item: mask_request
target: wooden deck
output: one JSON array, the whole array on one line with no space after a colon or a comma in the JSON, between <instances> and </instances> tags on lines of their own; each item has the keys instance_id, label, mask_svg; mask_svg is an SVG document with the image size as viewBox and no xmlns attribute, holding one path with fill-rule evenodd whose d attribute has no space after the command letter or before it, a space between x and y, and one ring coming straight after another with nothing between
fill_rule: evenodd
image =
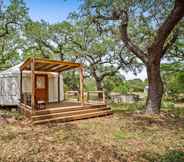
<instances>
[{"instance_id":1,"label":"wooden deck","mask_svg":"<svg viewBox=\"0 0 184 162\"><path fill-rule=\"evenodd\" d=\"M30 108L32 107L27 107L26 105L20 104L20 107L23 113L31 119L33 124L39 124L53 122L65 122L82 119L97 117L108 115L112 114L112 113L109 107L108 108L106 104L98 103L100 104L84 104L83 107L80 103L74 102L63 102L59 103L51 103L47 104L45 109L43 109L32 111Z\"/></svg>"},{"instance_id":2,"label":"wooden deck","mask_svg":"<svg viewBox=\"0 0 184 162\"><path fill-rule=\"evenodd\" d=\"M65 102L55 103L50 103L46 105L46 108L51 108L64 107L76 106L80 106L81 104L79 102L75 102L63 101ZM84 105L88 105L90 104L86 104Z\"/></svg>"},{"instance_id":3,"label":"wooden deck","mask_svg":"<svg viewBox=\"0 0 184 162\"><path fill-rule=\"evenodd\" d=\"M65 122L69 121L101 116L108 115L112 114L111 110L107 106L105 100L105 95L104 91L88 91L86 100L84 96L85 95L84 90L84 68L82 64L64 61L51 60L36 58L29 58L20 66L20 90L21 102L20 107L22 112L31 119L33 124L39 124L51 122ZM71 70L72 69L78 69L80 73L80 82L79 80L80 86L79 91L77 91L78 99L79 102L66 102L73 92L76 93L76 91L68 91L68 98L65 93L65 102L61 102L60 93L61 89L60 88L60 73L67 70ZM48 87L48 73L46 76L45 72L49 73L53 72L57 73L58 82L57 80L58 88L57 99L58 103L47 104L45 105L48 101L49 88ZM23 82L22 75L23 77L23 71L31 71L31 95L27 96L23 97L25 93L22 86ZM91 102L90 98L91 94L95 94L96 96L100 96L97 94L102 94L102 100L94 99L93 102L95 103L89 103ZM42 80L43 83L40 87L38 80Z\"/></svg>"}]
</instances>

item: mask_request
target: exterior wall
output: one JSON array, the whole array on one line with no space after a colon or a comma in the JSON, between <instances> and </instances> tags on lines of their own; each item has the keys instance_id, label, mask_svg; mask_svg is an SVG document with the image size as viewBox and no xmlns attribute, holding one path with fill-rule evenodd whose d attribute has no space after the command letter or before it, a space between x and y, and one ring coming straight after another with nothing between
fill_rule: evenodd
<instances>
[{"instance_id":1,"label":"exterior wall","mask_svg":"<svg viewBox=\"0 0 184 162\"><path fill-rule=\"evenodd\" d=\"M0 105L18 105L19 103L19 98L20 94L19 89L19 77L17 76L6 77L8 76L1 78L0 79Z\"/></svg>"},{"instance_id":2,"label":"exterior wall","mask_svg":"<svg viewBox=\"0 0 184 162\"><path fill-rule=\"evenodd\" d=\"M29 75L23 75L22 80L22 86L23 84L22 91L24 93L31 93L32 89L31 76ZM19 79L19 81L20 81L20 80Z\"/></svg>"},{"instance_id":3,"label":"exterior wall","mask_svg":"<svg viewBox=\"0 0 184 162\"><path fill-rule=\"evenodd\" d=\"M63 101L64 99L64 87L63 76L64 75L60 74L60 101Z\"/></svg>"},{"instance_id":4,"label":"exterior wall","mask_svg":"<svg viewBox=\"0 0 184 162\"><path fill-rule=\"evenodd\" d=\"M48 84L49 88L49 102L57 102L58 100L58 80L57 76L55 77L50 77L49 80L49 86ZM60 76L60 101L63 101L64 99L64 91L63 82L63 78L61 74Z\"/></svg>"},{"instance_id":5,"label":"exterior wall","mask_svg":"<svg viewBox=\"0 0 184 162\"><path fill-rule=\"evenodd\" d=\"M19 104L20 94L20 76L19 74L12 76L4 76L6 77L0 76L0 104L1 106L6 105L17 105ZM57 80L58 82L57 75L49 75L49 96L49 102L57 102L58 98L58 85ZM23 88L22 86L23 93L31 93L32 86L31 81L31 76L28 74L23 74ZM60 99L61 101L64 100L64 93L63 82L63 78L61 74L60 76Z\"/></svg>"}]
</instances>

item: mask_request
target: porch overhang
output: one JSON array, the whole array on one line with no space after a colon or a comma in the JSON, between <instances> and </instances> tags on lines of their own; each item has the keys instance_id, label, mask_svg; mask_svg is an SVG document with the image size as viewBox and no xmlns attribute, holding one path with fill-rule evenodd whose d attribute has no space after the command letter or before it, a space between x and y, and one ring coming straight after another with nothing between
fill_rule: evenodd
<instances>
[{"instance_id":1,"label":"porch overhang","mask_svg":"<svg viewBox=\"0 0 184 162\"><path fill-rule=\"evenodd\" d=\"M33 112L35 109L35 105L37 104L35 99L36 93L36 74L39 73L58 73L58 104L60 101L60 75L59 75L61 72L73 69L79 69L80 73L80 101L81 105L84 105L84 85L83 72L84 72L82 64L65 61L50 60L46 59L36 58L28 58L20 67L20 91L21 101L22 99L22 93L23 95L22 88L22 77L23 71L30 71L31 73L31 82L32 86L31 97L31 107Z\"/></svg>"},{"instance_id":2,"label":"porch overhang","mask_svg":"<svg viewBox=\"0 0 184 162\"><path fill-rule=\"evenodd\" d=\"M62 72L68 70L82 67L82 64L76 63L65 61L50 60L46 59L36 58L29 58L21 65L20 70L22 71L26 70L27 71L31 71L31 64L34 63L34 71L51 72Z\"/></svg>"}]
</instances>

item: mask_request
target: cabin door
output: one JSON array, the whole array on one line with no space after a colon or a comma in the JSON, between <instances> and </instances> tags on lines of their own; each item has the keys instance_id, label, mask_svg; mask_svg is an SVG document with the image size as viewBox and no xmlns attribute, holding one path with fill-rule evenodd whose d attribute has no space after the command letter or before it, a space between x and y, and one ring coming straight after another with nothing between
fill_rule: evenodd
<instances>
[{"instance_id":1,"label":"cabin door","mask_svg":"<svg viewBox=\"0 0 184 162\"><path fill-rule=\"evenodd\" d=\"M37 104L37 101L44 101L46 104L48 101L48 75L46 74L36 74L35 77L36 84L35 85L35 98Z\"/></svg>"}]
</instances>

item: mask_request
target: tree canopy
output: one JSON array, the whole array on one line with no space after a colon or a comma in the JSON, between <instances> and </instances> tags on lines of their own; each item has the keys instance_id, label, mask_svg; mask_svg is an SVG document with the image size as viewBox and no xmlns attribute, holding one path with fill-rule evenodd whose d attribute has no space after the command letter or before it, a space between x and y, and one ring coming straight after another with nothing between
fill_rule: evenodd
<instances>
[{"instance_id":1,"label":"tree canopy","mask_svg":"<svg viewBox=\"0 0 184 162\"><path fill-rule=\"evenodd\" d=\"M132 1L116 0L108 1L110 0L101 1L95 0L97 1L85 0L83 4L81 12L83 16L89 17L94 24L96 24L97 31L101 32L110 32L119 37L119 39L125 46L131 54L138 58L143 62L145 66L147 71L148 81L148 95L146 105L146 113L159 113L160 109L163 92L163 84L160 73L160 68L161 60L167 53L167 57L170 49L176 41L178 37L178 32L180 29L182 23L182 19L184 15L184 0L166 1L153 1L155 0L147 1Z\"/></svg>"},{"instance_id":2,"label":"tree canopy","mask_svg":"<svg viewBox=\"0 0 184 162\"><path fill-rule=\"evenodd\" d=\"M21 48L22 44L20 38L22 35L22 30L24 27L24 25L28 18L28 10L26 7L25 3L21 0L11 0L9 6L5 6L3 5L3 1L1 1L0 10L0 67L9 66L12 64L15 64L17 59L19 56L19 49Z\"/></svg>"}]
</instances>

